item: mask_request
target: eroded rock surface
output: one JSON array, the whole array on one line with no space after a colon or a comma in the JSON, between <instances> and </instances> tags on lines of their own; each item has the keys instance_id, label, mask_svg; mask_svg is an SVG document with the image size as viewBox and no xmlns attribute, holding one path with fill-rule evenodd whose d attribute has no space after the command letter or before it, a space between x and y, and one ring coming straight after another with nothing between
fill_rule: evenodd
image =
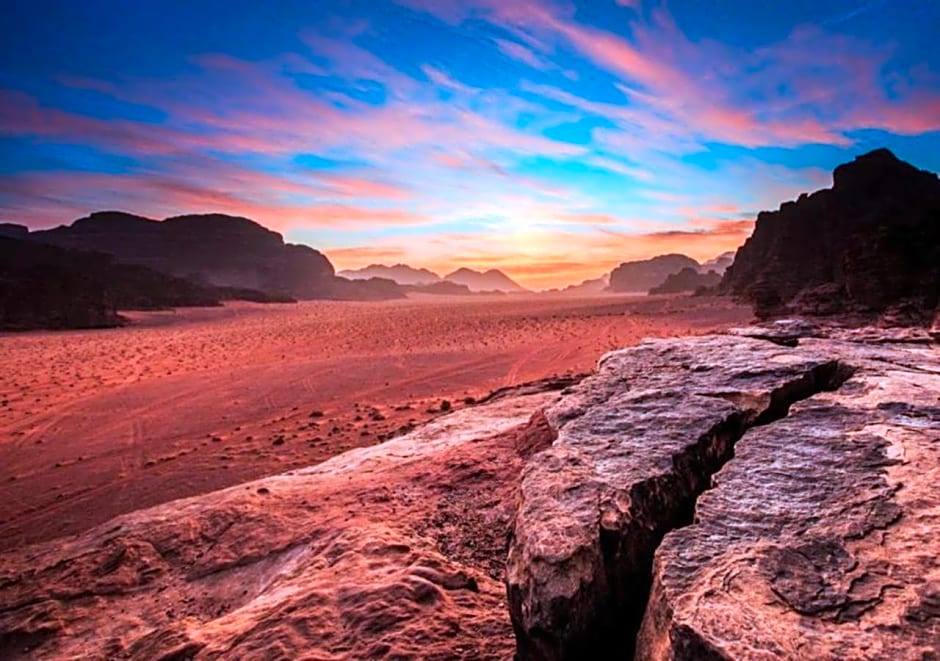
<instances>
[{"instance_id":1,"label":"eroded rock surface","mask_svg":"<svg viewBox=\"0 0 940 661\"><path fill-rule=\"evenodd\" d=\"M384 444L347 452L319 465L119 517L84 534L7 553L0 558L0 659L100 658L167 659L210 658L508 658L514 646L501 579L507 533L518 476L525 458L551 443L551 431L539 411L558 396L535 388L519 393L504 393L483 406L465 409Z\"/></svg>"},{"instance_id":2,"label":"eroded rock surface","mask_svg":"<svg viewBox=\"0 0 940 661\"><path fill-rule=\"evenodd\" d=\"M637 659L795 659L818 658L863 659L940 659L940 494L940 359L936 348L872 342L874 331L868 330L863 343L821 339L803 340L806 350L834 355L855 368L854 374L838 391L821 394L795 405L785 419L747 432L736 445L735 456L715 477L715 486L699 499L693 525L668 534L656 554L651 596L638 641Z\"/></svg>"},{"instance_id":3,"label":"eroded rock surface","mask_svg":"<svg viewBox=\"0 0 940 661\"><path fill-rule=\"evenodd\" d=\"M940 528L940 502L933 486L940 472L940 364L935 347L901 333L824 329L796 322L734 334L651 342L603 357L597 374L583 381L546 413L559 438L552 447L533 457L524 469L505 578L521 658L683 658L880 658L895 650L905 659L940 653L936 606L940 588L935 538ZM719 470L716 489L708 492L713 474ZM646 608L638 645L636 635Z\"/></svg>"},{"instance_id":4,"label":"eroded rock surface","mask_svg":"<svg viewBox=\"0 0 940 661\"><path fill-rule=\"evenodd\" d=\"M586 658L629 654L645 601L652 554L665 532L689 520L696 495L707 487L709 476L731 457L734 442L747 427L784 415L790 402L837 385L845 372L839 362L824 352L794 351L768 342L746 338L711 336L707 337L649 342L628 350L608 354L601 360L597 374L583 381L546 414L559 435L555 445L532 460L524 470L507 565L507 585L513 621L522 658Z\"/></svg>"}]
</instances>

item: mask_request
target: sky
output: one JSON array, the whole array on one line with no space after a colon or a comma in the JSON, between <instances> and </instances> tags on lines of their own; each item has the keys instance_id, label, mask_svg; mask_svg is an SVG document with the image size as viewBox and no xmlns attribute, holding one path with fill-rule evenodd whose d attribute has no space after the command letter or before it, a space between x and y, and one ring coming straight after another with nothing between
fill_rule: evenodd
<instances>
[{"instance_id":1,"label":"sky","mask_svg":"<svg viewBox=\"0 0 940 661\"><path fill-rule=\"evenodd\" d=\"M555 287L599 276L621 262L677 251L703 261L740 245L750 233L757 211L830 184L832 167L882 145L921 168L940 171L940 4L934 0L715 0L711 2L634 0L281 0L277 2L189 0L79 1L5 0L0 36L0 220L42 228L67 223L94 210L117 209L157 218L186 213L219 212L246 216L325 253L338 269L402 262L444 273L458 267L499 268L529 288Z\"/></svg>"}]
</instances>

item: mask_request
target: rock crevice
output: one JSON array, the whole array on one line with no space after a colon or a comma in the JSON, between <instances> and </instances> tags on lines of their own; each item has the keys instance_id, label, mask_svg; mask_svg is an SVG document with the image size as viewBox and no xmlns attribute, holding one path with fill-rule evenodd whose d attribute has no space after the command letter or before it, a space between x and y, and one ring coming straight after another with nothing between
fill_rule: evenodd
<instances>
[{"instance_id":1,"label":"rock crevice","mask_svg":"<svg viewBox=\"0 0 940 661\"><path fill-rule=\"evenodd\" d=\"M697 526L702 515L696 499L733 465L741 472L741 494L751 490L749 527L766 509L784 508L800 489L801 474L788 474L779 455L790 453L791 409L802 422L816 401L848 383L845 399L860 388L855 371L877 372L892 348L833 339L807 339L794 348L736 335L651 342L603 357L596 375L584 381L547 413L559 435L554 445L531 460L524 471L507 563L507 592L520 659L619 658L636 653L638 658L725 658L724 653L694 627L666 616L660 635L676 642L659 654L650 613L661 613L654 555L662 542ZM821 604L809 566L830 548L823 544L789 554L771 589L790 596L796 603ZM767 482L755 481L746 466L754 459L733 458L737 447L754 435L777 439L777 448L762 458L769 464ZM865 589L865 572L850 575L863 597L834 598L842 618L872 608L888 586ZM890 500L874 503L857 524L855 533L892 524L901 514ZM858 455L846 454L864 480L887 467L883 457L870 448ZM810 424L820 427L848 415L835 408ZM802 512L808 530L816 519L811 512ZM855 412L855 419L871 419L871 412ZM675 549L677 559L690 551L684 547ZM640 647L634 647L645 615ZM815 478L824 485L828 477L822 472ZM831 461L822 468L833 470Z\"/></svg>"}]
</instances>

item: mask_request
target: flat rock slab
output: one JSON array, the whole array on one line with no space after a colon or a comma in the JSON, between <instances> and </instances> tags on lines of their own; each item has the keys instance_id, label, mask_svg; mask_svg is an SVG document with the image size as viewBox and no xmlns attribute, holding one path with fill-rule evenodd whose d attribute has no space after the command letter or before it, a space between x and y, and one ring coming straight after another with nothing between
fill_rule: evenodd
<instances>
[{"instance_id":1,"label":"flat rock slab","mask_svg":"<svg viewBox=\"0 0 940 661\"><path fill-rule=\"evenodd\" d=\"M514 644L500 578L513 495L525 456L551 443L550 428L536 412L557 399L557 392L536 392L520 395L509 393L484 406L464 409L381 445L351 451L312 467L124 515L78 536L27 547L0 555L0 659L61 659L305 658L310 659L379 658L488 659L511 657Z\"/></svg>"},{"instance_id":2,"label":"flat rock slab","mask_svg":"<svg viewBox=\"0 0 940 661\"><path fill-rule=\"evenodd\" d=\"M806 349L835 356L856 369L854 374L838 391L821 394L795 405L785 419L747 432L737 444L734 458L714 477L715 487L699 498L693 525L669 533L656 553L650 599L638 640L637 659L940 659L940 450L940 356L935 348L804 339Z\"/></svg>"}]
</instances>

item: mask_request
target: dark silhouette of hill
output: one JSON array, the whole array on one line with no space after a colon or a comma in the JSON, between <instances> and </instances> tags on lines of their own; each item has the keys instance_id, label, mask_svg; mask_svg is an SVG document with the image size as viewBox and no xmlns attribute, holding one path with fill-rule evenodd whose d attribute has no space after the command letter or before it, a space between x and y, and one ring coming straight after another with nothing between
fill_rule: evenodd
<instances>
[{"instance_id":1,"label":"dark silhouette of hill","mask_svg":"<svg viewBox=\"0 0 940 661\"><path fill-rule=\"evenodd\" d=\"M218 305L225 292L205 287L137 265L118 264L107 254L70 250L37 242L0 237L0 329L11 330L109 327L122 324L118 310L160 309L169 307Z\"/></svg>"},{"instance_id":2,"label":"dark silhouette of hill","mask_svg":"<svg viewBox=\"0 0 940 661\"><path fill-rule=\"evenodd\" d=\"M402 297L403 293L371 280L351 286L347 280L336 277L333 266L322 253L304 245L286 244L281 235L247 218L215 214L177 216L160 221L118 211L95 212L66 226L30 233L28 238L66 248L103 252L114 256L116 262L140 265L205 286L262 292L279 298L285 296L304 299L329 298L373 299Z\"/></svg>"},{"instance_id":3,"label":"dark silhouette of hill","mask_svg":"<svg viewBox=\"0 0 940 661\"><path fill-rule=\"evenodd\" d=\"M470 295L474 294L468 286L442 280L434 283L418 285L408 285L404 288L410 292L440 295Z\"/></svg>"},{"instance_id":4,"label":"dark silhouette of hill","mask_svg":"<svg viewBox=\"0 0 940 661\"><path fill-rule=\"evenodd\" d=\"M668 254L654 257L650 259L622 263L611 272L609 290L616 292L627 292L646 293L652 288L664 283L667 277L686 268L699 269L698 262L682 254Z\"/></svg>"},{"instance_id":5,"label":"dark silhouette of hill","mask_svg":"<svg viewBox=\"0 0 940 661\"><path fill-rule=\"evenodd\" d=\"M849 312L878 313L889 309L906 310L913 316L932 316L940 295L940 181L936 175L903 162L886 149L876 150L837 167L833 175L834 186L783 204L778 211L760 212L752 235L739 250L719 289L753 303L757 314L763 317L790 313L833 314Z\"/></svg>"},{"instance_id":6,"label":"dark silhouette of hill","mask_svg":"<svg viewBox=\"0 0 940 661\"><path fill-rule=\"evenodd\" d=\"M710 271L703 273L696 269L687 266L677 273L670 274L663 283L649 290L649 295L692 292L717 286L722 281L722 276L714 271Z\"/></svg>"}]
</instances>

